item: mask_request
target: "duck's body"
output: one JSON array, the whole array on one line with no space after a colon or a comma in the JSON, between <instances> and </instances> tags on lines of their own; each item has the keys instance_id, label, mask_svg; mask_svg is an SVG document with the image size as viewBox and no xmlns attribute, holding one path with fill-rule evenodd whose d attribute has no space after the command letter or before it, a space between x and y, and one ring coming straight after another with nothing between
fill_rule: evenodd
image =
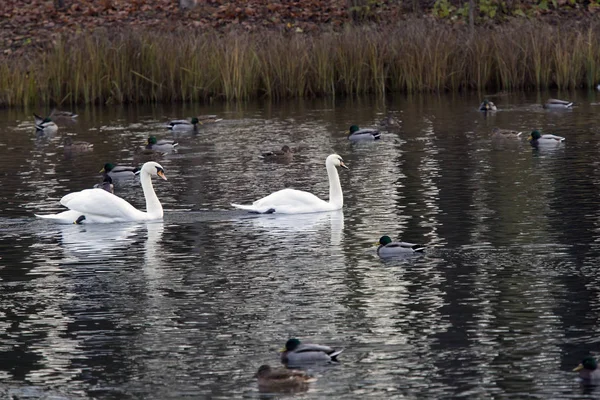
<instances>
[{"instance_id":1,"label":"duck's body","mask_svg":"<svg viewBox=\"0 0 600 400\"><path fill-rule=\"evenodd\" d=\"M94 188L98 188L106 191L112 194L114 194L114 187L112 178L108 175L105 175L104 178L103 182L98 184L94 185Z\"/></svg>"},{"instance_id":2,"label":"duck's body","mask_svg":"<svg viewBox=\"0 0 600 400\"><path fill-rule=\"evenodd\" d=\"M276 150L263 153L258 157L266 161L280 161L284 162L287 161L291 161L293 157L293 153L290 147L285 144L280 150Z\"/></svg>"},{"instance_id":3,"label":"duck's body","mask_svg":"<svg viewBox=\"0 0 600 400\"><path fill-rule=\"evenodd\" d=\"M597 362L594 357L589 356L584 358L580 364L572 370L575 372L579 372L579 377L583 383L592 384L600 384L600 369L598 369Z\"/></svg>"},{"instance_id":4,"label":"duck's body","mask_svg":"<svg viewBox=\"0 0 600 400\"><path fill-rule=\"evenodd\" d=\"M113 179L127 179L132 178L139 173L140 169L137 167L114 165L111 163L106 163L100 172L109 177Z\"/></svg>"},{"instance_id":5,"label":"duck's body","mask_svg":"<svg viewBox=\"0 0 600 400\"><path fill-rule=\"evenodd\" d=\"M377 140L381 138L381 133L374 129L367 128L361 129L356 125L352 125L349 129L348 139L353 142L366 141L372 141Z\"/></svg>"},{"instance_id":6,"label":"duck's body","mask_svg":"<svg viewBox=\"0 0 600 400\"><path fill-rule=\"evenodd\" d=\"M63 145L65 152L87 152L93 150L93 144L83 141L73 141L71 137L68 136L63 139Z\"/></svg>"},{"instance_id":7,"label":"duck's body","mask_svg":"<svg viewBox=\"0 0 600 400\"><path fill-rule=\"evenodd\" d=\"M151 180L151 176L158 176L166 180L162 167L157 162L148 162L141 168L140 177L146 203L146 212L138 210L125 200L99 188L88 189L68 194L61 199L60 203L70 210L56 214L42 215L35 215L41 218L50 219L60 223L103 223L158 220L163 218L163 209L154 191Z\"/></svg>"},{"instance_id":8,"label":"duck's body","mask_svg":"<svg viewBox=\"0 0 600 400\"><path fill-rule=\"evenodd\" d=\"M197 131L198 126L199 122L199 118L193 117L191 121L185 120L172 120L167 124L167 128L174 131L185 132L193 131Z\"/></svg>"},{"instance_id":9,"label":"duck's body","mask_svg":"<svg viewBox=\"0 0 600 400\"><path fill-rule=\"evenodd\" d=\"M216 118L218 117L215 115L202 115L197 117L200 123L203 124L210 124L222 121L224 119L220 118Z\"/></svg>"},{"instance_id":10,"label":"duck's body","mask_svg":"<svg viewBox=\"0 0 600 400\"><path fill-rule=\"evenodd\" d=\"M565 141L565 138L563 137L551 134L541 134L539 131L535 130L530 133L528 140L533 147L546 146L555 146L560 144Z\"/></svg>"},{"instance_id":11,"label":"duck's body","mask_svg":"<svg viewBox=\"0 0 600 400\"><path fill-rule=\"evenodd\" d=\"M264 392L298 392L307 390L310 382L316 381L316 379L307 374L306 371L282 368L272 368L268 365L261 365L256 375L258 381L259 391Z\"/></svg>"},{"instance_id":12,"label":"duck's body","mask_svg":"<svg viewBox=\"0 0 600 400\"><path fill-rule=\"evenodd\" d=\"M150 136L147 142L146 149L155 151L167 153L174 150L174 149L178 144L175 140L159 140L154 136Z\"/></svg>"},{"instance_id":13,"label":"duck's body","mask_svg":"<svg viewBox=\"0 0 600 400\"><path fill-rule=\"evenodd\" d=\"M390 128L396 128L400 126L400 120L390 115L389 115L384 118L384 119L380 121L380 126Z\"/></svg>"},{"instance_id":14,"label":"duck's body","mask_svg":"<svg viewBox=\"0 0 600 400\"><path fill-rule=\"evenodd\" d=\"M425 246L413 243L408 242L392 241L389 236L382 236L377 244L379 245L377 249L378 255L382 258L411 255L417 253L421 253L425 250Z\"/></svg>"},{"instance_id":15,"label":"duck's body","mask_svg":"<svg viewBox=\"0 0 600 400\"><path fill-rule=\"evenodd\" d=\"M492 134L494 137L512 139L519 139L522 134L522 132L513 130L505 129L501 129L496 127L492 129Z\"/></svg>"},{"instance_id":16,"label":"duck's body","mask_svg":"<svg viewBox=\"0 0 600 400\"><path fill-rule=\"evenodd\" d=\"M484 99L482 103L481 103L479 107L479 111L485 111L483 112L493 111L497 111L497 109L496 105L492 102L486 99Z\"/></svg>"},{"instance_id":17,"label":"duck's body","mask_svg":"<svg viewBox=\"0 0 600 400\"><path fill-rule=\"evenodd\" d=\"M307 344L301 343L297 338L292 338L287 341L285 346L281 351L281 363L288 365L298 365L319 362L326 362L337 361L337 356L342 353L344 349L337 350L328 346L306 343Z\"/></svg>"},{"instance_id":18,"label":"duck's body","mask_svg":"<svg viewBox=\"0 0 600 400\"><path fill-rule=\"evenodd\" d=\"M308 192L292 189L284 189L271 194L254 202L250 205L243 205L231 203L233 207L255 213L264 213L297 214L332 211L343 208L343 196L338 173L336 167L339 166L347 169L341 157L335 153L326 158L326 167L329 179L329 201L324 201L313 194Z\"/></svg>"},{"instance_id":19,"label":"duck's body","mask_svg":"<svg viewBox=\"0 0 600 400\"><path fill-rule=\"evenodd\" d=\"M573 103L573 102L566 101L557 99L548 99L548 100L544 105L543 103L543 108L548 109L568 109L572 107Z\"/></svg>"},{"instance_id":20,"label":"duck's body","mask_svg":"<svg viewBox=\"0 0 600 400\"><path fill-rule=\"evenodd\" d=\"M44 118L34 113L34 118L36 131L41 132L45 134L52 134L57 132L58 128L55 122L49 117Z\"/></svg>"},{"instance_id":21,"label":"duck's body","mask_svg":"<svg viewBox=\"0 0 600 400\"><path fill-rule=\"evenodd\" d=\"M78 115L72 112L68 111L62 111L55 109L53 109L49 116L51 118L56 121L58 120L67 121L71 121L75 120L78 116Z\"/></svg>"}]
</instances>

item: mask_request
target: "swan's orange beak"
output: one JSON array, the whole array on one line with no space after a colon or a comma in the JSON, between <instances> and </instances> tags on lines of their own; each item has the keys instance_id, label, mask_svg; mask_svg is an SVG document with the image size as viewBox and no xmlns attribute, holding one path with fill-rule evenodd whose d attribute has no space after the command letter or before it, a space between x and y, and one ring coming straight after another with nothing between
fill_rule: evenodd
<instances>
[{"instance_id":1,"label":"swan's orange beak","mask_svg":"<svg viewBox=\"0 0 600 400\"><path fill-rule=\"evenodd\" d=\"M346 169L350 169L343 163L345 162L340 161L340 166Z\"/></svg>"},{"instance_id":2,"label":"swan's orange beak","mask_svg":"<svg viewBox=\"0 0 600 400\"><path fill-rule=\"evenodd\" d=\"M163 171L159 171L158 170L157 175L160 177L165 180L167 180L167 179Z\"/></svg>"}]
</instances>

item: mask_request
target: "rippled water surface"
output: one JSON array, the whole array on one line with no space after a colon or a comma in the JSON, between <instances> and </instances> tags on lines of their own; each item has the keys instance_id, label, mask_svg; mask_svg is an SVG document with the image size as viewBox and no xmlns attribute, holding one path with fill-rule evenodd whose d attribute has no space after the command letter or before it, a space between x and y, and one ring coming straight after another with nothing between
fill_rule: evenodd
<instances>
[{"instance_id":1,"label":"rippled water surface","mask_svg":"<svg viewBox=\"0 0 600 400\"><path fill-rule=\"evenodd\" d=\"M278 350L289 337L346 348L338 364L310 367L319 380L295 398L561 398L594 396L593 388L582 388L571 370L587 354L599 355L600 269L600 93L562 93L577 102L572 111L544 111L538 104L555 93L493 97L500 110L487 116L477 112L478 96L397 96L387 100L361 99L245 105L81 108L77 122L61 124L55 136L35 134L30 110L0 110L0 233L0 397L71 399L108 399L259 398L254 374L261 364L279 365ZM34 218L34 213L57 212L62 195L90 187L102 180L98 172L107 161L131 166L144 161L138 150L149 134L171 139L164 125L169 119L217 113L224 121L202 127L197 135L177 135L178 151L159 158L169 181L154 180L154 187L165 209L164 222L97 225L58 225ZM248 203L280 188L292 187L328 197L324 158L333 151L341 155L350 169L339 171L345 203L341 212L295 216L254 216L232 209L230 202ZM525 140L493 140L489 134L494 126L529 131L534 127L566 137L565 145L550 149L532 149ZM430 246L425 256L381 261L373 244L383 234ZM402 121L400 127L384 128L381 142L351 145L344 135L350 125L375 126L388 111ZM140 209L146 207L138 181L117 181L116 193ZM256 155L286 144L298 148L291 163L265 163ZM93 152L66 152L61 144L66 136L94 143Z\"/></svg>"}]
</instances>

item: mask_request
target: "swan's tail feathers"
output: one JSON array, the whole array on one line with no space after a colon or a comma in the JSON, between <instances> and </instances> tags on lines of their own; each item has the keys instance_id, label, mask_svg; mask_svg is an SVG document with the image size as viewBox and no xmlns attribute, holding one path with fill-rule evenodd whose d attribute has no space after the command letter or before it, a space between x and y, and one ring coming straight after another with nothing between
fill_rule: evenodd
<instances>
[{"instance_id":1,"label":"swan's tail feathers","mask_svg":"<svg viewBox=\"0 0 600 400\"><path fill-rule=\"evenodd\" d=\"M232 203L231 202L231 206L235 207L235 208L247 211L251 213L260 214L271 214L276 212L277 211L273 208L263 208L265 209L257 208L252 205L243 205Z\"/></svg>"},{"instance_id":2,"label":"swan's tail feathers","mask_svg":"<svg viewBox=\"0 0 600 400\"><path fill-rule=\"evenodd\" d=\"M341 354L344 350L343 347L342 349L334 351L333 353L329 354L330 357L332 361L338 361L337 358L337 356Z\"/></svg>"}]
</instances>

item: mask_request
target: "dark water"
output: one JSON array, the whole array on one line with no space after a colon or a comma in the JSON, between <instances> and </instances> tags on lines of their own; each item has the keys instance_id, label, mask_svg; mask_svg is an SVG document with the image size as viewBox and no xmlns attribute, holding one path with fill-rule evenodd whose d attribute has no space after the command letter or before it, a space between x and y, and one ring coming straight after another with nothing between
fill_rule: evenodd
<instances>
[{"instance_id":1,"label":"dark water","mask_svg":"<svg viewBox=\"0 0 600 400\"><path fill-rule=\"evenodd\" d=\"M477 111L479 96L398 96L387 101L368 99L204 107L115 107L80 109L77 123L61 125L56 136L36 136L30 110L0 110L0 231L0 395L52 399L110 399L259 398L254 374L260 364L279 365L277 351L289 337L346 348L339 365L311 367L318 379L301 398L585 398L597 395L580 386L571 370L587 353L599 354L600 278L600 161L600 93L562 93L578 103L572 111L547 112L537 104L551 94L493 97L500 110L486 117ZM32 214L60 211L59 198L101 181L98 171L106 161L128 165L138 161L136 150L150 134L170 138L163 126L168 119L214 113L226 120L203 128L198 135L178 135L179 150L160 159L169 181L153 181L166 212L163 223L58 226L35 218ZM327 198L328 188L323 159L333 151L343 156L350 170L340 172L345 201L343 212L297 216L250 216L230 208L230 201L246 203L289 185ZM494 126L527 131L536 128L567 137L566 144L555 149L534 150L524 141L492 141L489 134ZM372 244L383 234L431 246L426 256L381 262ZM344 138L348 125L374 126L389 111L403 121L399 129L385 129L381 142L353 145ZM261 151L280 148L284 143L301 148L290 164L264 163L256 157ZM145 205L138 182L119 182L115 192L141 209ZM65 136L95 144L92 153L66 153L60 143Z\"/></svg>"}]
</instances>

